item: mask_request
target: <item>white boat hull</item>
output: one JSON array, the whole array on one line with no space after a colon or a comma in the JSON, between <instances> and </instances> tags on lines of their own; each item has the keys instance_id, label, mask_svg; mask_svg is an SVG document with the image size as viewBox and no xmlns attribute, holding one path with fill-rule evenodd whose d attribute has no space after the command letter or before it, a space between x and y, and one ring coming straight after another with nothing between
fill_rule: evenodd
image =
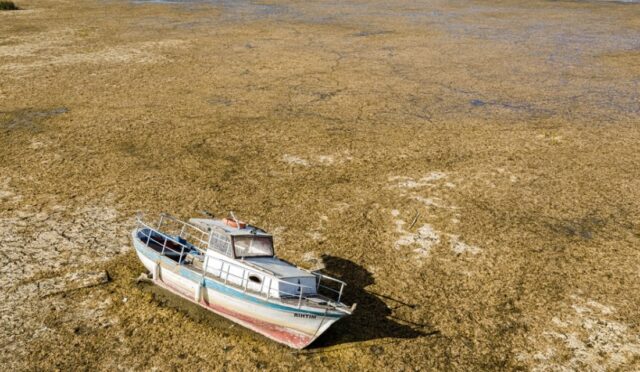
<instances>
[{"instance_id":1,"label":"white boat hull","mask_svg":"<svg viewBox=\"0 0 640 372\"><path fill-rule=\"evenodd\" d=\"M161 256L143 243L136 235L134 230L133 239L137 255L143 264L153 275L153 282L170 291L202 306L220 315L274 340L298 349L306 347L330 327L334 323L347 314L342 312L318 309L304 306L300 307L282 304L278 299L267 300L242 291L241 289L228 286L216 278L207 277L203 280L202 276L184 265L180 265L165 256Z\"/></svg>"}]
</instances>

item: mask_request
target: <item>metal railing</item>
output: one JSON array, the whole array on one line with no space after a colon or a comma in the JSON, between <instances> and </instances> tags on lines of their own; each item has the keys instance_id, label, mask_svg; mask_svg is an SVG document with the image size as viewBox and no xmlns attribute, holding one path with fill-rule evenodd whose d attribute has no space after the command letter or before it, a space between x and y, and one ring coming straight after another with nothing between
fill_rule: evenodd
<instances>
[{"instance_id":1,"label":"metal railing","mask_svg":"<svg viewBox=\"0 0 640 372\"><path fill-rule=\"evenodd\" d=\"M177 236L181 238L188 239L196 248L204 253L209 247L209 241L210 239L209 232L202 229L192 224L185 222L165 213L161 213L158 227L154 230L161 231L163 223L165 224L169 221L174 223L180 230ZM196 242L200 244L195 244Z\"/></svg>"},{"instance_id":2,"label":"metal railing","mask_svg":"<svg viewBox=\"0 0 640 372\"><path fill-rule=\"evenodd\" d=\"M215 259L221 262L220 269L208 268L209 261L212 257L206 254L208 247L209 233L193 225L166 214L162 214L156 229L143 221L140 213L137 217L138 230L147 229L148 233L139 239L148 246L152 242L162 247L160 254L170 258L171 254L178 255L177 264L182 265L190 264L196 269L197 264L202 264L201 274L201 285L204 285L204 277L217 279L225 285L231 285L238 288L269 301L278 301L283 303L288 299L297 299L297 308L301 307L303 302L314 305L325 305L338 310L350 313L347 306L340 302L346 283L340 280L321 273L302 269L316 277L316 285L313 287L297 283L288 282L276 277L274 273L245 261L244 265L254 267L255 271L221 257ZM174 236L161 231L162 225L167 221L172 221L178 225L179 233ZM250 276L260 277L260 289L249 288L251 281ZM292 293L282 290L281 283L287 286L295 286L298 293ZM332 288L321 283L323 280L339 284L339 289ZM319 294L320 289L335 294L335 299ZM185 234L202 245L197 245L186 239ZM179 250L170 246L169 242L179 246ZM278 295L279 299L271 294L274 290ZM268 288L264 288L267 278L269 282ZM160 235L160 240L153 238L154 235ZM194 234L187 234L188 230L193 230ZM231 272L231 271L242 272L238 275ZM325 302L323 304L313 300L319 300ZM265 272L271 274L266 276ZM192 259L189 263L187 259ZM201 296L198 292L197 297Z\"/></svg>"}]
</instances>

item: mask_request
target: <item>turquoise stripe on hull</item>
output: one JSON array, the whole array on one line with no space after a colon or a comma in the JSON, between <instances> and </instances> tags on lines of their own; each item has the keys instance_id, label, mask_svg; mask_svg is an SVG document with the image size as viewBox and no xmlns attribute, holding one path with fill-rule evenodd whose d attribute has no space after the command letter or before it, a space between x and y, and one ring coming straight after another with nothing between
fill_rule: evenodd
<instances>
[{"instance_id":1,"label":"turquoise stripe on hull","mask_svg":"<svg viewBox=\"0 0 640 372\"><path fill-rule=\"evenodd\" d=\"M216 291L242 300L251 302L274 309L290 312L299 313L305 313L320 316L324 316L334 318L341 318L343 314L316 312L286 306L272 303L236 290L228 286L219 283L211 279L205 278L204 288L209 288ZM203 279L201 275L187 268L162 255L162 263L173 268L180 266L177 274L195 283L199 283ZM145 249L139 249L136 247L137 250L152 261L157 261L160 256L158 253L144 246ZM145 243L139 242L143 245Z\"/></svg>"}]
</instances>

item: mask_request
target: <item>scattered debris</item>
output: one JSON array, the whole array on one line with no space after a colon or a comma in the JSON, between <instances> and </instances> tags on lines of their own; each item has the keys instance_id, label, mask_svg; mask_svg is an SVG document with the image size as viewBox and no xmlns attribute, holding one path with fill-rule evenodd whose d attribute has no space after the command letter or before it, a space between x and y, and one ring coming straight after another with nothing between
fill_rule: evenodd
<instances>
[{"instance_id":1,"label":"scattered debris","mask_svg":"<svg viewBox=\"0 0 640 372\"><path fill-rule=\"evenodd\" d=\"M152 282L150 278L148 273L141 273L136 279L136 283L140 283L142 282L147 283L151 283Z\"/></svg>"},{"instance_id":2,"label":"scattered debris","mask_svg":"<svg viewBox=\"0 0 640 372\"><path fill-rule=\"evenodd\" d=\"M349 161L353 159L348 152L344 152L333 155L315 155L308 159L293 155L285 154L281 159L288 164L309 167L307 166L329 166L343 163Z\"/></svg>"},{"instance_id":3,"label":"scattered debris","mask_svg":"<svg viewBox=\"0 0 640 372\"><path fill-rule=\"evenodd\" d=\"M424 224L420 227L418 229L416 233L409 232L404 229L405 221L398 219L395 221L396 225L396 231L401 234L400 238L395 243L396 249L407 246L417 246L414 250L419 256L428 256L431 248L440 243L440 237L438 232L434 230L432 226L428 224ZM393 209L392 214L395 217L399 216L399 211Z\"/></svg>"},{"instance_id":4,"label":"scattered debris","mask_svg":"<svg viewBox=\"0 0 640 372\"><path fill-rule=\"evenodd\" d=\"M420 218L420 214L417 210L415 214L415 215L409 227L409 229L412 229L414 225L415 225L418 220L419 216Z\"/></svg>"},{"instance_id":5,"label":"scattered debris","mask_svg":"<svg viewBox=\"0 0 640 372\"><path fill-rule=\"evenodd\" d=\"M69 273L61 277L56 277L42 280L37 282L38 293L40 297L44 297L53 295L64 292L101 285L109 282L109 277L106 271L91 271L87 272L75 272Z\"/></svg>"},{"instance_id":6,"label":"scattered debris","mask_svg":"<svg viewBox=\"0 0 640 372\"><path fill-rule=\"evenodd\" d=\"M290 155L284 155L282 159L287 163L291 164L292 165L309 166L309 162L306 160L302 158L296 156Z\"/></svg>"},{"instance_id":7,"label":"scattered debris","mask_svg":"<svg viewBox=\"0 0 640 372\"><path fill-rule=\"evenodd\" d=\"M402 176L394 176L389 178L389 181L397 181L397 187L402 188L410 189L419 188L427 186L433 186L433 182L440 180L446 177L446 174L441 172L430 172L430 173L417 180L410 177Z\"/></svg>"},{"instance_id":8,"label":"scattered debris","mask_svg":"<svg viewBox=\"0 0 640 372\"><path fill-rule=\"evenodd\" d=\"M597 371L616 370L634 360L640 359L640 337L627 325L610 318L615 312L615 308L590 300L585 300L577 296L570 296L575 302L569 307L574 311L567 314L558 315L552 318L551 328L531 340L533 344L541 344L542 351L534 351L518 354L518 360L531 362L535 371L555 370L590 370Z\"/></svg>"},{"instance_id":9,"label":"scattered debris","mask_svg":"<svg viewBox=\"0 0 640 372\"><path fill-rule=\"evenodd\" d=\"M451 249L457 254L461 254L467 252L474 255L480 253L481 249L475 245L471 245L467 244L460 240L460 236L456 235L449 234L450 243L451 245Z\"/></svg>"}]
</instances>

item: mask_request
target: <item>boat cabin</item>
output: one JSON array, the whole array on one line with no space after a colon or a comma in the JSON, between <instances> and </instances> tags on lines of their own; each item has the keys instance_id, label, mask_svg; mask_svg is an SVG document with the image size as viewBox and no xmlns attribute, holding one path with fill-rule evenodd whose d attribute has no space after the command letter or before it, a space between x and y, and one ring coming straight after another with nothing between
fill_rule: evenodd
<instances>
[{"instance_id":1,"label":"boat cabin","mask_svg":"<svg viewBox=\"0 0 640 372\"><path fill-rule=\"evenodd\" d=\"M272 236L261 229L242 222L229 219L205 219L193 218L188 221L194 225L208 232L210 236L209 245L209 249L231 258L237 259L241 259L253 257L272 257L275 255L273 245L273 240Z\"/></svg>"},{"instance_id":2,"label":"boat cabin","mask_svg":"<svg viewBox=\"0 0 640 372\"><path fill-rule=\"evenodd\" d=\"M267 295L271 297L292 298L298 298L300 294L307 295L315 294L317 290L317 276L276 257L274 251L272 235L257 227L246 224L240 221L229 219L208 219L192 218L188 222L209 233L209 242L206 254L208 261L206 266L207 271L219 276L228 277L228 281L234 284L242 284L246 282L247 289Z\"/></svg>"}]
</instances>

